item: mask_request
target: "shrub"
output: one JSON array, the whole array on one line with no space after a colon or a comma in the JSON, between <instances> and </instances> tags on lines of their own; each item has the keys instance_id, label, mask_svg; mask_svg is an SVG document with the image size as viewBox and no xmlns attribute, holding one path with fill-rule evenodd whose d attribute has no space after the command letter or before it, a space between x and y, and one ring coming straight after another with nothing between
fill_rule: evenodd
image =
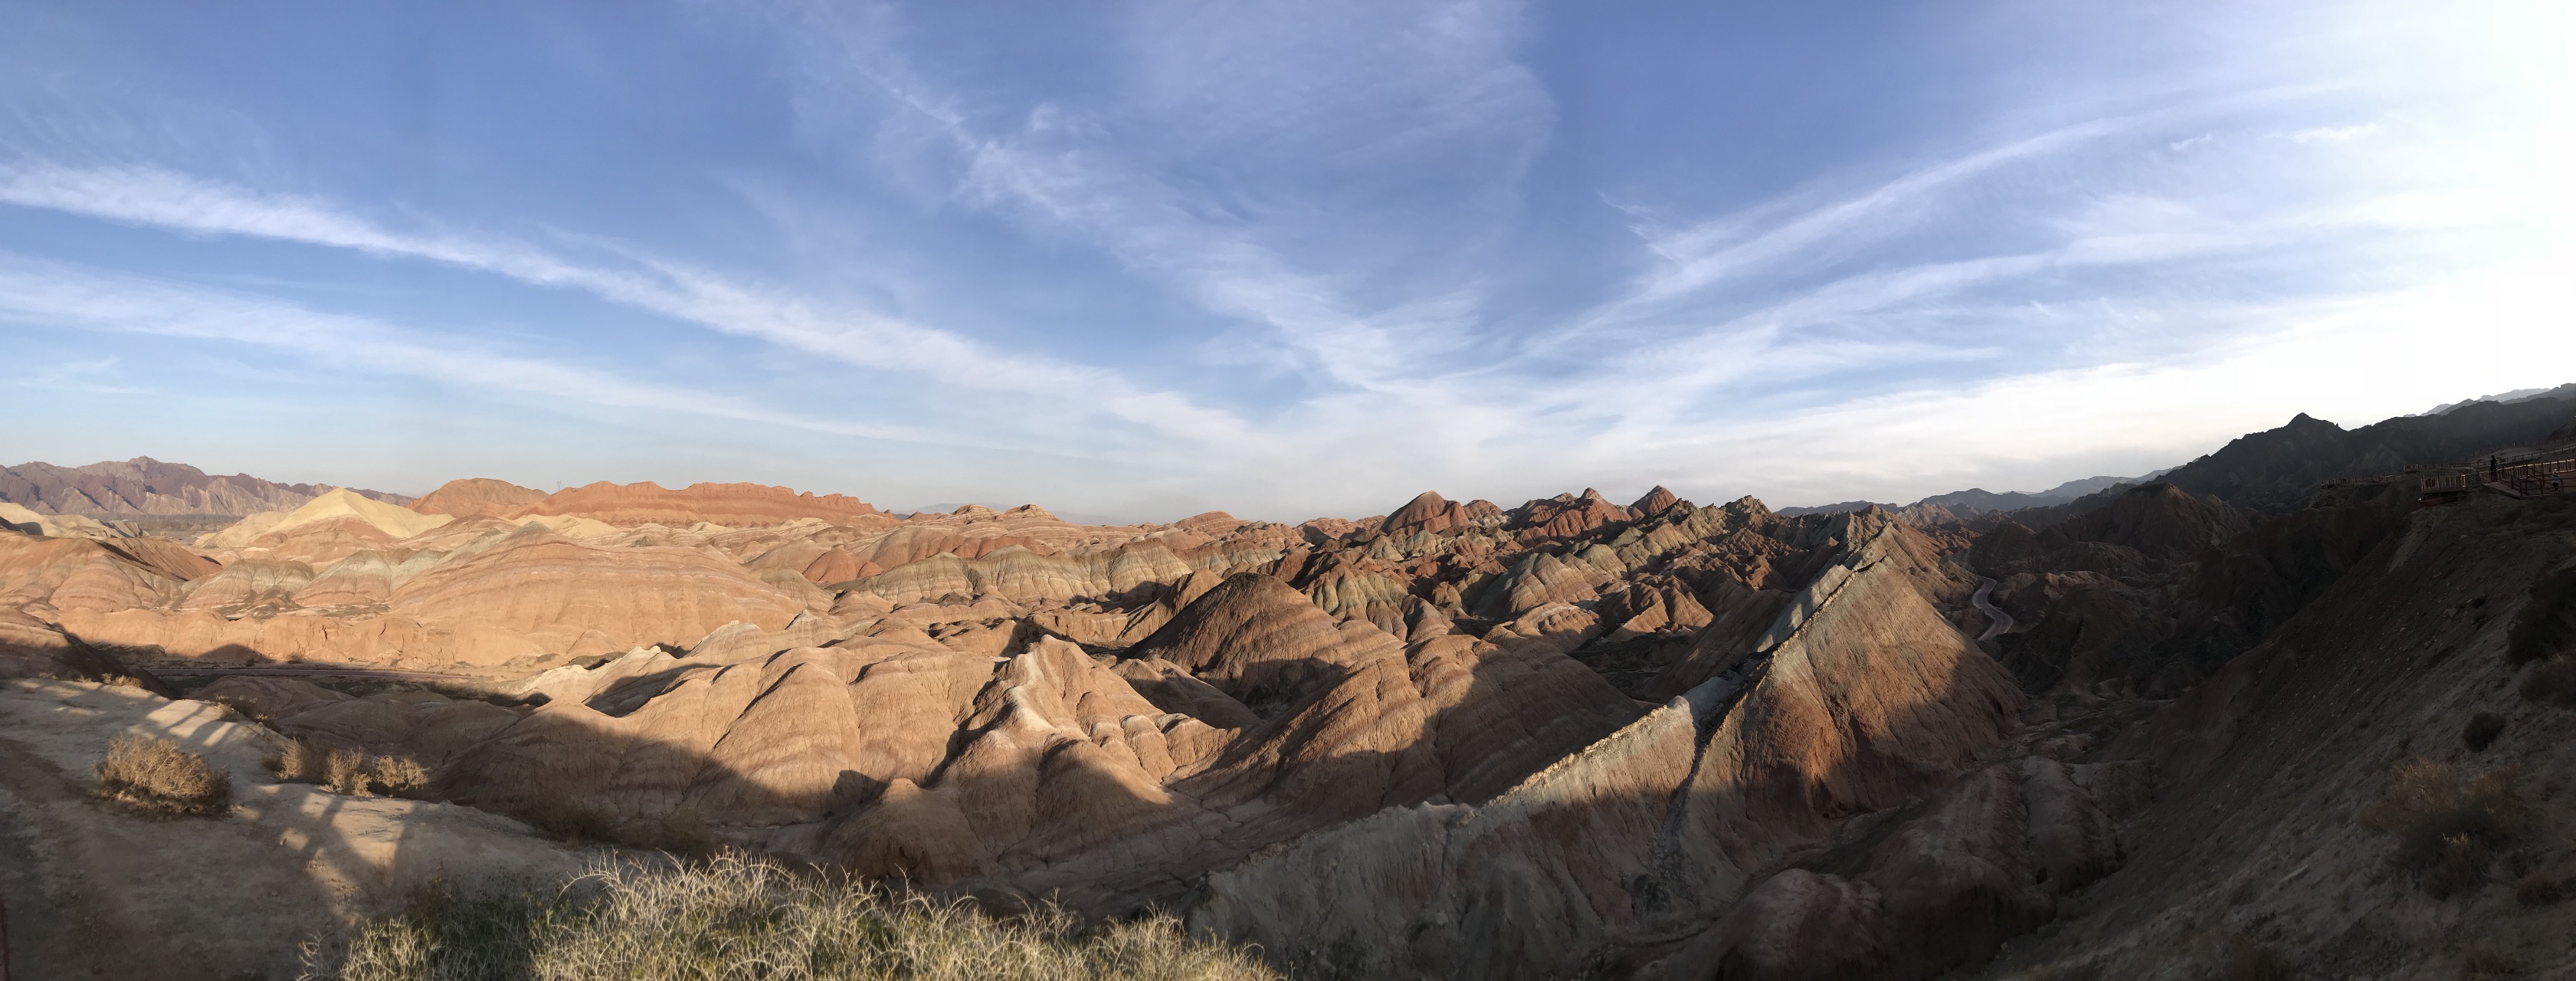
<instances>
[{"instance_id":1,"label":"shrub","mask_svg":"<svg viewBox=\"0 0 2576 981\"><path fill-rule=\"evenodd\" d=\"M2261 944L2241 935L2236 935L2230 939L2222 961L2220 976L2225 981L2282 981L2292 976L2295 968L2288 958L2272 947Z\"/></svg>"},{"instance_id":2,"label":"shrub","mask_svg":"<svg viewBox=\"0 0 2576 981\"><path fill-rule=\"evenodd\" d=\"M216 816L227 812L231 795L230 774L212 766L204 756L181 749L175 742L165 739L117 737L110 741L108 753L94 769L100 796L157 816Z\"/></svg>"},{"instance_id":3,"label":"shrub","mask_svg":"<svg viewBox=\"0 0 2576 981\"><path fill-rule=\"evenodd\" d=\"M324 758L322 784L333 791L353 796L369 796L371 771L365 754L349 750L332 750Z\"/></svg>"},{"instance_id":4,"label":"shrub","mask_svg":"<svg viewBox=\"0 0 2576 981\"><path fill-rule=\"evenodd\" d=\"M2468 949L2463 958L2463 973L2468 976L2517 975L2523 973L2523 966L2508 955L2481 944Z\"/></svg>"},{"instance_id":5,"label":"shrub","mask_svg":"<svg viewBox=\"0 0 2576 981\"><path fill-rule=\"evenodd\" d=\"M507 890L470 896L436 885L395 917L366 923L336 941L305 946L306 977L321 981L449 981L530 978L564 981L716 979L892 979L1229 981L1277 978L1246 950L1190 940L1177 921L1165 916L1086 929L1077 918L1051 906L1014 920L986 916L961 903L886 892L843 877L793 873L774 862L729 856L672 866L603 860L576 882L552 891Z\"/></svg>"},{"instance_id":6,"label":"shrub","mask_svg":"<svg viewBox=\"0 0 2576 981\"><path fill-rule=\"evenodd\" d=\"M2359 815L2364 826L2395 838L2397 847L2392 862L2413 875L2428 894L2440 899L2483 884L2496 852L2526 833L2532 816L2514 789L2512 771L2490 771L2464 784L2453 766L2416 758L2400 764L2380 799Z\"/></svg>"},{"instance_id":7,"label":"shrub","mask_svg":"<svg viewBox=\"0 0 2576 981\"><path fill-rule=\"evenodd\" d=\"M370 769L370 780L373 791L390 796L413 797L425 792L430 780L428 771L410 756L387 755L376 757Z\"/></svg>"},{"instance_id":8,"label":"shrub","mask_svg":"<svg viewBox=\"0 0 2576 981\"><path fill-rule=\"evenodd\" d=\"M325 753L307 740L299 737L289 740L281 752L263 761L282 781L310 783L320 783L323 777Z\"/></svg>"},{"instance_id":9,"label":"shrub","mask_svg":"<svg viewBox=\"0 0 2576 981\"><path fill-rule=\"evenodd\" d=\"M2515 899L2521 906L2536 908L2554 905L2576 897L2576 878L2548 878L2530 875L2518 882L2515 887Z\"/></svg>"},{"instance_id":10,"label":"shrub","mask_svg":"<svg viewBox=\"0 0 2576 981\"><path fill-rule=\"evenodd\" d=\"M2576 657L2560 655L2548 659L2527 672L2519 688L2520 695L2526 700L2565 707L2576 707Z\"/></svg>"},{"instance_id":11,"label":"shrub","mask_svg":"<svg viewBox=\"0 0 2576 981\"><path fill-rule=\"evenodd\" d=\"M2549 573L2536 581L2508 634L2507 660L2509 664L2517 666L2565 652L2576 645L2576 567Z\"/></svg>"},{"instance_id":12,"label":"shrub","mask_svg":"<svg viewBox=\"0 0 2576 981\"><path fill-rule=\"evenodd\" d=\"M2490 712L2478 712L2469 719L2463 729L2461 737L2464 745L2473 752L2482 751L2492 745L2505 729L2506 722L2500 715Z\"/></svg>"},{"instance_id":13,"label":"shrub","mask_svg":"<svg viewBox=\"0 0 2576 981\"><path fill-rule=\"evenodd\" d=\"M426 790L431 778L428 770L411 757L395 755L373 756L354 750L327 750L301 737L290 740L285 749L265 762L284 781L316 784L333 791L354 796L386 795L414 798Z\"/></svg>"}]
</instances>

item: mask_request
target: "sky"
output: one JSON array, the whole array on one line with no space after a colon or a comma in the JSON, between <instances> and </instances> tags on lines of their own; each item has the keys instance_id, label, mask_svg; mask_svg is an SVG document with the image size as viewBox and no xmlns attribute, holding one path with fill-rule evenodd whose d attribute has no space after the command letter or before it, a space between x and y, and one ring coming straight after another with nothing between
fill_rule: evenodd
<instances>
[{"instance_id":1,"label":"sky","mask_svg":"<svg viewBox=\"0 0 2576 981\"><path fill-rule=\"evenodd\" d=\"M2560 2L1509 3L1310 0L1230 3L148 3L0 1L0 419L0 459L69 465L142 455L228 472L419 494L452 477L498 477L525 485L746 480L854 495L893 509L972 500L1148 521L1219 509L1266 520L1383 514L1423 489L1506 504L1592 486L1623 502L1660 483L1695 501L1904 501L1972 486L2011 491L2168 468L2302 412L2353 426L2488 392L2576 382L2576 12Z\"/></svg>"}]
</instances>

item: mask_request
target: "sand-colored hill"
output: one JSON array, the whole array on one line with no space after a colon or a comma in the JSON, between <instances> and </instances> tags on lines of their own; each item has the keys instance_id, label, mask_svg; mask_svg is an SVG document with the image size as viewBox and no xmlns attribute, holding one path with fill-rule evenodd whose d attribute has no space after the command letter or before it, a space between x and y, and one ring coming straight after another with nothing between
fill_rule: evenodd
<instances>
[{"instance_id":1,"label":"sand-colored hill","mask_svg":"<svg viewBox=\"0 0 2576 981\"><path fill-rule=\"evenodd\" d=\"M397 505L371 499L343 488L325 492L290 511L253 513L233 525L200 538L196 546L209 549L237 549L257 546L263 538L274 536L281 538L297 532L309 532L312 526L345 521L391 540L408 538L454 520L448 516L422 514Z\"/></svg>"}]
</instances>

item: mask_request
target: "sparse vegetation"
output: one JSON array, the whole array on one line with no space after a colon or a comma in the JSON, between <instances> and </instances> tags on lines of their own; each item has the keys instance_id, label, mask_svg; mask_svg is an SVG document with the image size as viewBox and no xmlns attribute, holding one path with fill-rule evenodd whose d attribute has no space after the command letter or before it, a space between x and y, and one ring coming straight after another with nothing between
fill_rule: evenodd
<instances>
[{"instance_id":1,"label":"sparse vegetation","mask_svg":"<svg viewBox=\"0 0 2576 981\"><path fill-rule=\"evenodd\" d=\"M2564 707L2576 708L2576 657L2562 654L2548 659L2527 671L2519 687L2520 694L2525 700Z\"/></svg>"},{"instance_id":2,"label":"sparse vegetation","mask_svg":"<svg viewBox=\"0 0 2576 981\"><path fill-rule=\"evenodd\" d=\"M425 767L409 756L393 755L373 756L353 750L325 749L301 737L290 740L285 749L265 762L281 780L315 784L346 795L416 797L427 789L430 777Z\"/></svg>"},{"instance_id":3,"label":"sparse vegetation","mask_svg":"<svg viewBox=\"0 0 2576 981\"><path fill-rule=\"evenodd\" d=\"M2508 635L2507 658L2510 665L2517 666L2566 653L2576 645L2576 568L2556 570L2540 578L2533 586Z\"/></svg>"},{"instance_id":4,"label":"sparse vegetation","mask_svg":"<svg viewBox=\"0 0 2576 981\"><path fill-rule=\"evenodd\" d=\"M2282 981L2292 976L2296 967L2278 950L2241 935L2235 935L2230 939L2223 957L2220 974L2223 981Z\"/></svg>"},{"instance_id":5,"label":"sparse vegetation","mask_svg":"<svg viewBox=\"0 0 2576 981\"><path fill-rule=\"evenodd\" d=\"M1087 928L1071 915L1050 907L1010 920L985 915L962 903L896 894L832 875L793 872L773 862L730 856L675 866L608 860L574 883L555 891L507 890L470 896L440 885L424 892L400 915L364 924L336 942L307 945L305 977L311 981L551 981L719 979L891 979L1228 981L1277 978L1246 950L1191 940L1168 916Z\"/></svg>"},{"instance_id":6,"label":"sparse vegetation","mask_svg":"<svg viewBox=\"0 0 2576 981\"><path fill-rule=\"evenodd\" d=\"M2509 956L2490 947L2480 944L2469 949L2463 956L2463 973L2471 977L2484 976L2509 976L2523 973L2524 967Z\"/></svg>"},{"instance_id":7,"label":"sparse vegetation","mask_svg":"<svg viewBox=\"0 0 2576 981\"><path fill-rule=\"evenodd\" d=\"M129 737L111 739L106 757L94 768L99 796L157 817L218 816L228 811L231 793L230 775L212 766L202 755L184 750L171 740Z\"/></svg>"},{"instance_id":8,"label":"sparse vegetation","mask_svg":"<svg viewBox=\"0 0 2576 981\"><path fill-rule=\"evenodd\" d=\"M281 780L290 782L321 783L326 753L306 740L299 737L289 740L281 752L265 761L271 771L277 774Z\"/></svg>"},{"instance_id":9,"label":"sparse vegetation","mask_svg":"<svg viewBox=\"0 0 2576 981\"><path fill-rule=\"evenodd\" d=\"M2484 884L2496 854L2525 834L2533 818L2514 788L2511 770L2487 772L2465 783L2452 765L2417 758L2400 764L2379 800L2359 815L2364 826L2396 839L2395 866L2413 875L2420 887L2435 898L2445 898Z\"/></svg>"},{"instance_id":10,"label":"sparse vegetation","mask_svg":"<svg viewBox=\"0 0 2576 981\"><path fill-rule=\"evenodd\" d=\"M2496 741L2505 729L2506 723L2503 717L2493 712L2477 712L2464 725L2461 738L2464 745L2473 752L2484 751Z\"/></svg>"},{"instance_id":11,"label":"sparse vegetation","mask_svg":"<svg viewBox=\"0 0 2576 981\"><path fill-rule=\"evenodd\" d=\"M2515 899L2521 906L2536 908L2554 905L2576 897L2576 878L2558 877L2527 876L2515 884Z\"/></svg>"},{"instance_id":12,"label":"sparse vegetation","mask_svg":"<svg viewBox=\"0 0 2576 981\"><path fill-rule=\"evenodd\" d=\"M353 796L369 796L367 759L364 754L348 750L331 750L324 758L322 784L331 790Z\"/></svg>"}]
</instances>

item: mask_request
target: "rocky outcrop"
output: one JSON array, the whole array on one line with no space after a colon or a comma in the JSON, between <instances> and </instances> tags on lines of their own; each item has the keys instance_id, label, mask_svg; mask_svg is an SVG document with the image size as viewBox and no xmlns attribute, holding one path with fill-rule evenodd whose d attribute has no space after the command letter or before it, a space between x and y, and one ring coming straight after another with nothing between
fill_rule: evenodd
<instances>
[{"instance_id":1,"label":"rocky outcrop","mask_svg":"<svg viewBox=\"0 0 2576 981\"><path fill-rule=\"evenodd\" d=\"M1154 659L1173 664L1267 718L1351 676L1364 663L1402 655L1402 642L1363 622L1337 622L1306 597L1271 576L1239 572L1195 600L1158 631L1128 649L1127 659Z\"/></svg>"},{"instance_id":2,"label":"rocky outcrop","mask_svg":"<svg viewBox=\"0 0 2576 981\"><path fill-rule=\"evenodd\" d=\"M1013 545L971 560L944 553L841 584L839 588L870 591L900 604L953 596L970 597L990 594L1016 601L1062 601L1123 595L1144 586L1174 583L1196 571L1161 544L1151 541L1079 554L1042 555Z\"/></svg>"},{"instance_id":3,"label":"rocky outcrop","mask_svg":"<svg viewBox=\"0 0 2576 981\"><path fill-rule=\"evenodd\" d=\"M2007 674L1940 618L1904 570L1897 528L1883 524L1808 587L1757 647L1722 675L1484 803L1391 809L1305 838L1211 877L1193 925L1251 939L1325 976L1545 977L1628 950L1703 933L1731 908L1755 877L1798 849L1828 839L1846 816L1896 807L1947 782L2004 733L2022 698Z\"/></svg>"},{"instance_id":4,"label":"rocky outcrop","mask_svg":"<svg viewBox=\"0 0 2576 981\"><path fill-rule=\"evenodd\" d=\"M1631 511L1608 502L1595 490L1587 488L1579 495L1565 495L1527 502L1519 511L1520 538L1526 542L1559 541L1578 537L1610 525L1627 522L1636 517Z\"/></svg>"}]
</instances>

